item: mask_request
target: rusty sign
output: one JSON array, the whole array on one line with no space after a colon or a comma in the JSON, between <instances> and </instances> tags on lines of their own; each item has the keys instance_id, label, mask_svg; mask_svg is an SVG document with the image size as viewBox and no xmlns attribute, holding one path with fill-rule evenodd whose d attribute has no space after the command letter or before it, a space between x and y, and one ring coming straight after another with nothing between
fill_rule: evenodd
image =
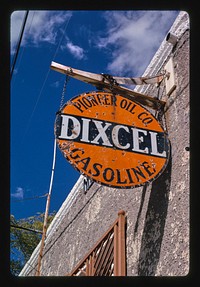
<instances>
[{"instance_id":1,"label":"rusty sign","mask_svg":"<svg viewBox=\"0 0 200 287\"><path fill-rule=\"evenodd\" d=\"M114 94L100 91L96 92L85 93L73 98L66 103L57 114L55 125L55 132L58 145L64 156L78 171L97 182L104 185L119 188L130 188L139 186L151 181L160 175L167 163L169 154L169 141L161 125L152 114L139 104L118 94Z\"/></svg>"}]
</instances>

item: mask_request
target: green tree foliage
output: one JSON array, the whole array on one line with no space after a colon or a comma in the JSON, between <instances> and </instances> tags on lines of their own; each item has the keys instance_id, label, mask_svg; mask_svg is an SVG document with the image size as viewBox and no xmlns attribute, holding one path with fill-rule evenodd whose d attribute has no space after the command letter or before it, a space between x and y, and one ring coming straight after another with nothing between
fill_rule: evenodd
<instances>
[{"instance_id":1,"label":"green tree foliage","mask_svg":"<svg viewBox=\"0 0 200 287\"><path fill-rule=\"evenodd\" d=\"M11 224L10 233L10 248L11 252L10 253L11 257L10 264L11 273L14 275L18 275L25 264L28 260L41 239L41 233L14 227L12 226L17 226L38 231L42 231L44 218L44 213L38 213L37 215L22 219L16 220L13 214L10 217L10 226ZM55 215L55 211L54 213L49 214L48 219L48 227Z\"/></svg>"}]
</instances>

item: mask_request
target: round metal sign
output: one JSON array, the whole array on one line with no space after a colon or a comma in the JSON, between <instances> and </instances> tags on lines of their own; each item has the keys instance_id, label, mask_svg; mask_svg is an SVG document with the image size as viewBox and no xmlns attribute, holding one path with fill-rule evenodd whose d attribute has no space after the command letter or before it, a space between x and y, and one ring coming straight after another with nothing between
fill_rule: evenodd
<instances>
[{"instance_id":1,"label":"round metal sign","mask_svg":"<svg viewBox=\"0 0 200 287\"><path fill-rule=\"evenodd\" d=\"M139 104L121 95L99 91L95 92L85 93L73 98L66 103L57 115L55 125L55 132L58 145L67 160L79 171L86 176L101 184L117 188L128 188L137 187L151 181L160 175L166 166L169 154L169 141L161 125L152 114Z\"/></svg>"}]
</instances>

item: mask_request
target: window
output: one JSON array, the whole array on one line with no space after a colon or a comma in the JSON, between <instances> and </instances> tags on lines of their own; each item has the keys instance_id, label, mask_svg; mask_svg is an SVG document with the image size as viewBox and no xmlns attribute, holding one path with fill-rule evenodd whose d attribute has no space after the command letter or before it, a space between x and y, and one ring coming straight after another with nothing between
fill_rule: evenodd
<instances>
[{"instance_id":1,"label":"window","mask_svg":"<svg viewBox=\"0 0 200 287\"><path fill-rule=\"evenodd\" d=\"M67 273L66 276L126 276L126 271L125 238L125 228L126 220L125 213L123 210L118 212L118 217L113 224L105 233L89 252L68 275Z\"/></svg>"}]
</instances>

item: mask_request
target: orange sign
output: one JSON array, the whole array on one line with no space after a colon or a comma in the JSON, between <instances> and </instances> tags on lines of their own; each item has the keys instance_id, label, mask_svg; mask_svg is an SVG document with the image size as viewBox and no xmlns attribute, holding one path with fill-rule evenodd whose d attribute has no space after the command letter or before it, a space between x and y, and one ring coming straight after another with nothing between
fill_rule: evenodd
<instances>
[{"instance_id":1,"label":"orange sign","mask_svg":"<svg viewBox=\"0 0 200 287\"><path fill-rule=\"evenodd\" d=\"M58 145L66 159L78 170L83 174L101 184L119 188L130 188L139 186L151 181L161 174L167 163L169 152L169 144L168 139L162 127L152 114L143 107L135 102L120 95L116 95L100 91L96 92L84 93L68 101L57 115L55 125L55 131Z\"/></svg>"}]
</instances>

